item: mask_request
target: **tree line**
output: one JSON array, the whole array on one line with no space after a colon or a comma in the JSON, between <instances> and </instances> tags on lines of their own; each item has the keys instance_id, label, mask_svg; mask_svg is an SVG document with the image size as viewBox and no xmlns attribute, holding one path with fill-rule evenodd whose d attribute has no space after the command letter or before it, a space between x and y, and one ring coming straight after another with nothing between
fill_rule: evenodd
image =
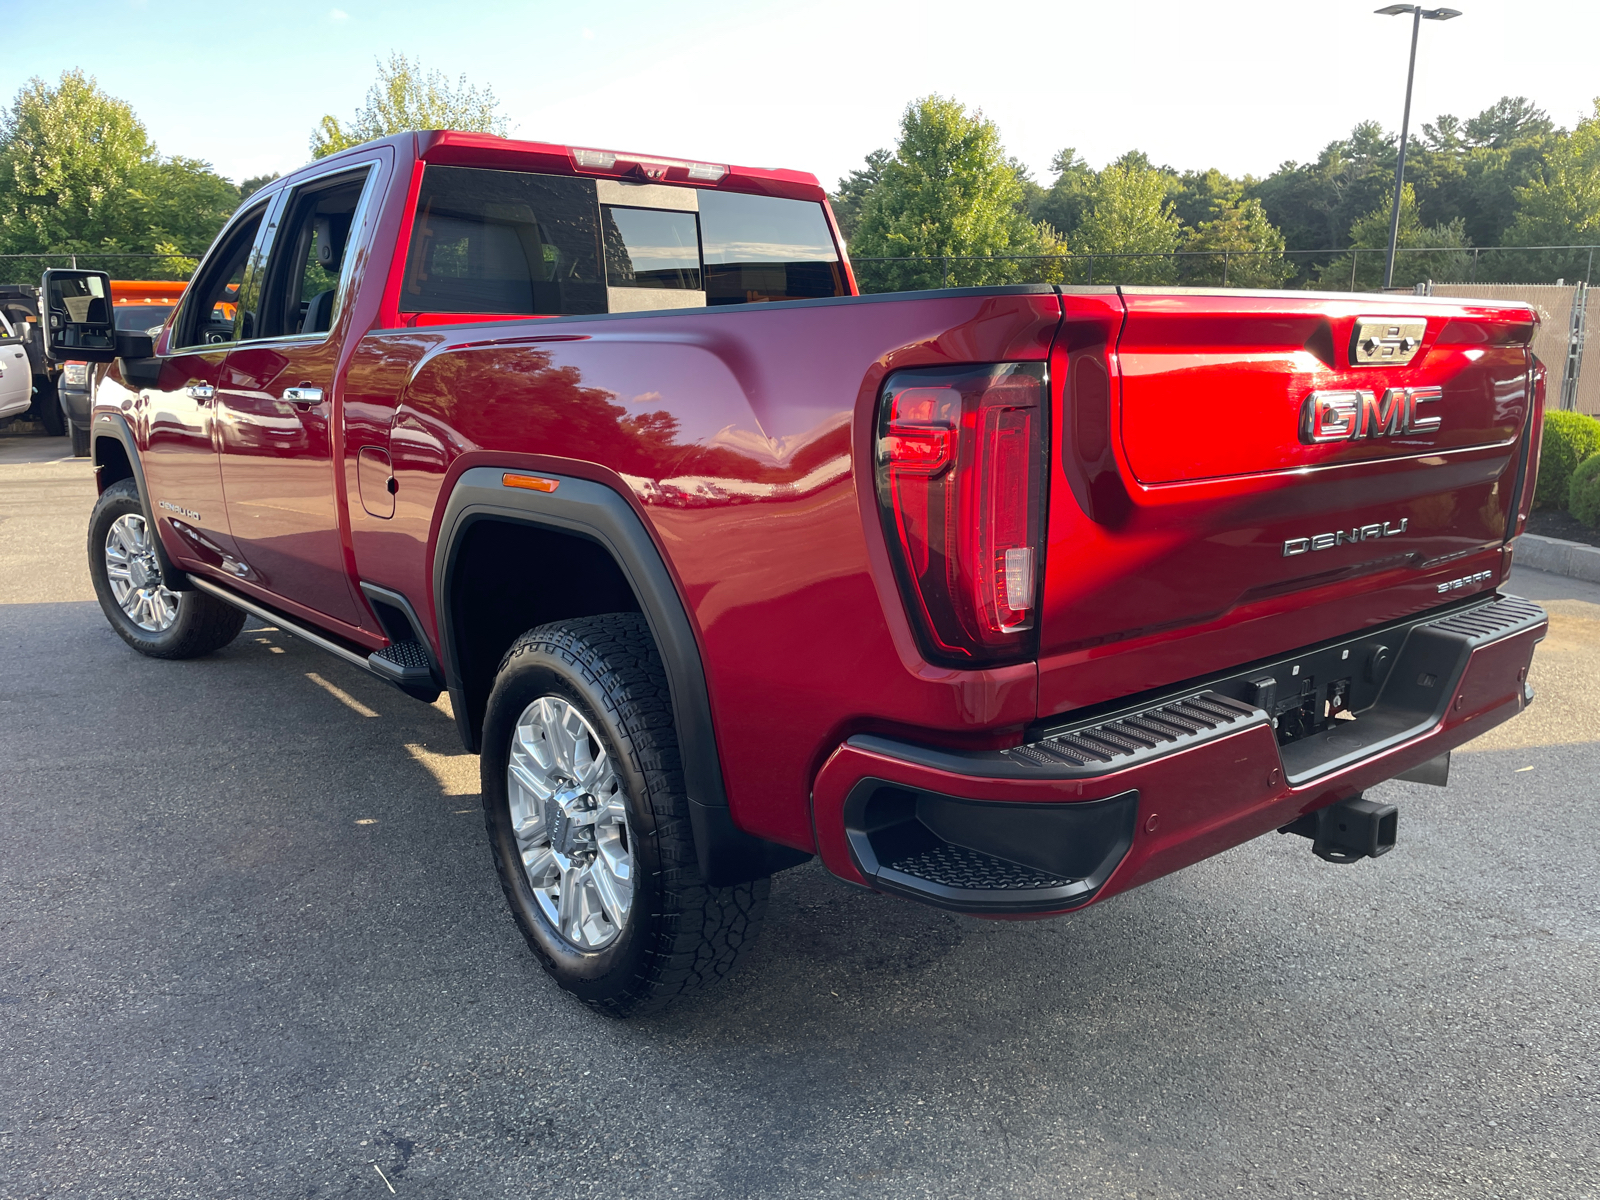
<instances>
[{"instance_id":1,"label":"tree line","mask_svg":"<svg viewBox=\"0 0 1600 1200\"><path fill-rule=\"evenodd\" d=\"M1006 152L996 124L952 98L932 94L906 106L896 146L870 154L830 197L865 288L875 290L1020 281L1372 288L1379 285L1390 219L1397 139L1376 122L1362 122L1307 163L1288 161L1264 178L1158 165L1136 149L1095 171L1070 147L1055 155L1046 184ZM277 175L231 182L201 160L161 154L128 103L108 95L80 70L69 70L54 85L33 78L0 116L0 255L94 255L131 278L183 277L242 199ZM1397 286L1424 279L1537 280L1584 278L1591 267L1586 252L1497 252L1498 247L1600 243L1600 109L1568 131L1523 97L1507 97L1465 121L1448 114L1424 125L1409 151L1401 211ZM402 130L444 127L506 134L508 123L492 90L449 80L401 54L390 54L353 118L323 117L309 139L313 158ZM37 280L41 259L0 260L5 280ZM117 253L165 255L148 261L106 259Z\"/></svg>"},{"instance_id":2,"label":"tree line","mask_svg":"<svg viewBox=\"0 0 1600 1200\"><path fill-rule=\"evenodd\" d=\"M137 279L188 278L201 254L244 198L279 176L273 173L233 183L202 160L161 154L129 104L108 94L80 70L68 70L53 85L36 77L19 91L9 109L0 114L0 255L29 256L0 260L0 282L37 282L43 267L65 265L64 255L75 254L119 277ZM505 134L507 125L492 90L469 87L464 77L454 83L400 54L392 54L379 68L364 103L349 122L325 115L311 135L309 148L314 159L378 137L415 129L454 128Z\"/></svg>"},{"instance_id":3,"label":"tree line","mask_svg":"<svg viewBox=\"0 0 1600 1200\"><path fill-rule=\"evenodd\" d=\"M1170 284L1219 282L1248 287L1300 286L1365 289L1379 287L1392 210L1398 138L1367 120L1308 162L1287 161L1265 179L1159 165L1134 149L1097 172L1070 147L1054 156L1048 185L1006 153L996 124L952 98L932 94L907 105L895 148L876 151L841 181L831 200L864 284L876 290L1030 280ZM1395 284L1402 287L1426 279L1544 281L1585 278L1588 253L1494 251L1501 247L1600 243L1600 108L1568 132L1524 97L1507 97L1466 121L1447 114L1425 124L1408 149L1398 244Z\"/></svg>"}]
</instances>

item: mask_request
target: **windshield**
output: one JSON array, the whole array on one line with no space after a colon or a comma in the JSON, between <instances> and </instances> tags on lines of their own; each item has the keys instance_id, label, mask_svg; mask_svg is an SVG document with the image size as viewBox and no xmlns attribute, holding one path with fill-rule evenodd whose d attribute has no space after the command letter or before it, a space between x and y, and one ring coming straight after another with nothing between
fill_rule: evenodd
<instances>
[{"instance_id":1,"label":"windshield","mask_svg":"<svg viewBox=\"0 0 1600 1200\"><path fill-rule=\"evenodd\" d=\"M173 310L174 305L126 305L114 307L114 323L116 330L124 332L143 332L162 325Z\"/></svg>"}]
</instances>

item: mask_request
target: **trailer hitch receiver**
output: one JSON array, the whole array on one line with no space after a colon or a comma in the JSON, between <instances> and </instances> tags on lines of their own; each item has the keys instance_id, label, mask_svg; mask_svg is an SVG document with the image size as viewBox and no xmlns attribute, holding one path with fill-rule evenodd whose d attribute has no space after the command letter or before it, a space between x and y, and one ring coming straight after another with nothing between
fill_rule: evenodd
<instances>
[{"instance_id":1,"label":"trailer hitch receiver","mask_svg":"<svg viewBox=\"0 0 1600 1200\"><path fill-rule=\"evenodd\" d=\"M1397 834L1398 812L1396 806L1377 803L1357 795L1301 817L1280 829L1280 833L1296 834L1311 839L1313 852L1326 861L1338 864L1351 864L1363 858L1381 856L1394 848Z\"/></svg>"}]
</instances>

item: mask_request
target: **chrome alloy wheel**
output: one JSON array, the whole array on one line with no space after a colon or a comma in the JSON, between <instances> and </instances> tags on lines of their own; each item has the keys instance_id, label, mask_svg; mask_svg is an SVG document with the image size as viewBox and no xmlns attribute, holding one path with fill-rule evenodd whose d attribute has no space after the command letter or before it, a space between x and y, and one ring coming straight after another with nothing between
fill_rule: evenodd
<instances>
[{"instance_id":1,"label":"chrome alloy wheel","mask_svg":"<svg viewBox=\"0 0 1600 1200\"><path fill-rule=\"evenodd\" d=\"M104 550L108 578L115 599L129 619L142 630L153 633L162 633L174 624L178 615L178 597L162 584L159 564L145 520L141 515L130 513L117 518L107 533Z\"/></svg>"},{"instance_id":2,"label":"chrome alloy wheel","mask_svg":"<svg viewBox=\"0 0 1600 1200\"><path fill-rule=\"evenodd\" d=\"M621 780L599 737L576 707L561 697L545 696L528 705L519 717L510 747L507 784L511 821L526 877L543 912L562 938L583 951L599 950L614 942L625 925L633 899L633 847Z\"/></svg>"}]
</instances>

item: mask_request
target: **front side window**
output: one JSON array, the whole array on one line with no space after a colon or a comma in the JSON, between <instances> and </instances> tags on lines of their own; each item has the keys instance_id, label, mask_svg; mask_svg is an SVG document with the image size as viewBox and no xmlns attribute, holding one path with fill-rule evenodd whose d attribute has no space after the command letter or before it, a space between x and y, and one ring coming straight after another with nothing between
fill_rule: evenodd
<instances>
[{"instance_id":1,"label":"front side window","mask_svg":"<svg viewBox=\"0 0 1600 1200\"><path fill-rule=\"evenodd\" d=\"M257 337L311 336L328 332L337 316L341 280L349 259L352 225L371 169L367 168L328 179L316 180L295 190L279 219L272 260L261 295Z\"/></svg>"},{"instance_id":2,"label":"front side window","mask_svg":"<svg viewBox=\"0 0 1600 1200\"><path fill-rule=\"evenodd\" d=\"M238 322L238 294L246 275L253 246L267 207L264 202L236 223L186 291L182 317L175 332L173 343L176 348L223 344L235 341Z\"/></svg>"}]
</instances>

